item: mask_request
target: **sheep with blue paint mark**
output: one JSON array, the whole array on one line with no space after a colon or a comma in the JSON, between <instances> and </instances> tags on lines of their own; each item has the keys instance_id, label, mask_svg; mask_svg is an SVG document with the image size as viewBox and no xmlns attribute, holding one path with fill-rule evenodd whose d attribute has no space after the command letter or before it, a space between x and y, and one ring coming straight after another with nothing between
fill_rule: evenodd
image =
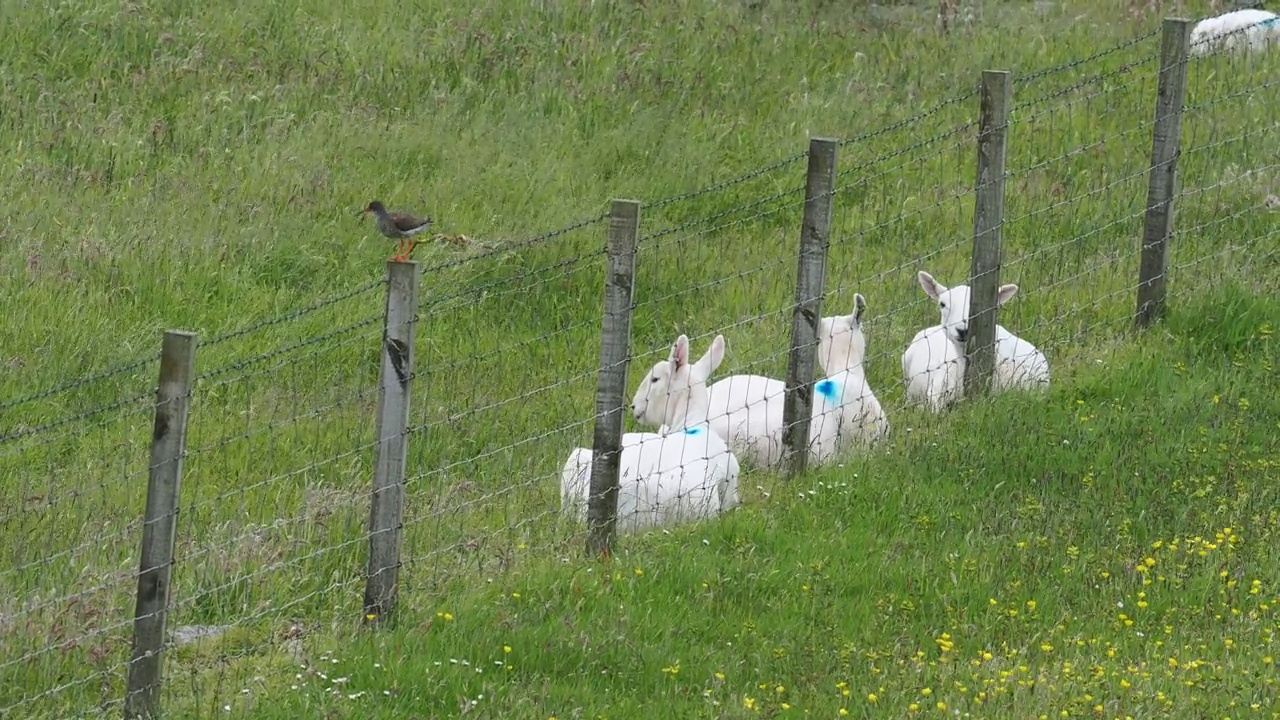
<instances>
[{"instance_id":1,"label":"sheep with blue paint mark","mask_svg":"<svg viewBox=\"0 0 1280 720\"><path fill-rule=\"evenodd\" d=\"M866 308L865 297L856 293L854 313L821 318L818 330L818 362L826 377L815 383L809 433L809 463L814 466L825 464L857 444L866 447L886 436L889 429L887 418L865 375L863 365L866 343L862 328L862 317ZM743 461L759 467L777 467L783 458L785 384L782 380L756 375L743 374L724 378L711 385L709 419L712 430L726 439L730 447Z\"/></svg>"},{"instance_id":2,"label":"sheep with blue paint mark","mask_svg":"<svg viewBox=\"0 0 1280 720\"><path fill-rule=\"evenodd\" d=\"M1194 56L1201 56L1217 52L1250 51L1262 50L1270 45L1280 43L1280 20L1274 12L1251 8L1236 10L1202 20L1193 27L1190 38L1190 53Z\"/></svg>"},{"instance_id":3,"label":"sheep with blue paint mark","mask_svg":"<svg viewBox=\"0 0 1280 720\"><path fill-rule=\"evenodd\" d=\"M970 288L966 284L949 288L937 282L928 272L919 271L918 281L925 294L935 301L940 315L940 324L923 329L915 335L902 357L902 367L908 403L924 405L937 413L963 397L963 379L966 362L965 346L969 330ZM996 364L992 387L996 392L1014 388L1046 388L1050 381L1048 360L1034 345L1010 333L1002 325L996 325ZM1003 305L1017 293L1017 285L1005 284L997 290L997 305Z\"/></svg>"},{"instance_id":4,"label":"sheep with blue paint mark","mask_svg":"<svg viewBox=\"0 0 1280 720\"><path fill-rule=\"evenodd\" d=\"M738 488L739 462L722 438L710 429L707 419L708 398L707 379L723 360L725 349L724 336L716 336L706 354L695 363L689 362L689 341L686 335L680 335L666 360L656 363L641 381L630 406L635 417L643 423L662 426L660 433L625 433L622 438L617 523L618 532L632 532L713 517L740 504ZM561 512L578 519L585 519L593 452L579 447L571 453L561 472Z\"/></svg>"}]
</instances>

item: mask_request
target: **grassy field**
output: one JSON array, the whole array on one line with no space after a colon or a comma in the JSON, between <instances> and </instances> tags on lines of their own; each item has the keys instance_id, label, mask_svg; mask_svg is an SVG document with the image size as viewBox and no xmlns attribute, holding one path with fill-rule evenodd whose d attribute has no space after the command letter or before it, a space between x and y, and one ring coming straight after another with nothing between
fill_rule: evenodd
<instances>
[{"instance_id":1,"label":"grassy field","mask_svg":"<svg viewBox=\"0 0 1280 720\"><path fill-rule=\"evenodd\" d=\"M974 3L949 35L939 31L933 4L727 2L402 4L374 0L193 3L176 0L0 6L0 127L11 148L0 168L0 272L9 291L0 342L0 649L0 717L62 718L117 714L128 653L159 331L180 326L201 333L169 626L227 628L167 655L165 703L172 717L841 717L1276 717L1280 417L1276 216L1261 207L1280 187L1274 136L1280 56L1198 59L1189 69L1167 321L1140 336L1130 331L1150 151L1160 19L1099 3ZM717 331L729 340L722 372L784 373L808 136L843 139L825 310L849 313L855 290L868 298L868 373L894 428L884 447L792 482L757 471L744 475L745 506L713 524L624 540L611 566L581 559L581 530L556 519L558 469L570 448L590 442L608 199L643 200L630 383L683 331L700 354ZM1045 398L1002 397L931 418L903 408L898 356L913 332L936 317L912 277L920 267L952 285L968 274L979 70L1014 72L1003 278L1021 286L1001 322L1047 352L1056 384ZM360 628L386 241L356 214L372 198L435 217L440 231L465 241L419 247L422 280L400 615L375 633Z\"/></svg>"}]
</instances>

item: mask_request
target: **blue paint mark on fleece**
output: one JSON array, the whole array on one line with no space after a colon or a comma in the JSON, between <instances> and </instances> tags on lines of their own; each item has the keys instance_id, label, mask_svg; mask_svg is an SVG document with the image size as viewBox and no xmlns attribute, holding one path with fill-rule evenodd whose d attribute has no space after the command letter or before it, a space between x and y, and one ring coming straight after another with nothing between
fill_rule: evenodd
<instances>
[{"instance_id":1,"label":"blue paint mark on fleece","mask_svg":"<svg viewBox=\"0 0 1280 720\"><path fill-rule=\"evenodd\" d=\"M697 435L702 432L702 428L688 428L684 431L686 435Z\"/></svg>"},{"instance_id":2,"label":"blue paint mark on fleece","mask_svg":"<svg viewBox=\"0 0 1280 720\"><path fill-rule=\"evenodd\" d=\"M825 380L818 382L815 386L815 392L822 396L829 402L833 403L837 402L839 391L837 383L832 380Z\"/></svg>"},{"instance_id":3,"label":"blue paint mark on fleece","mask_svg":"<svg viewBox=\"0 0 1280 720\"><path fill-rule=\"evenodd\" d=\"M1271 29L1273 29L1277 27L1278 22L1280 22L1280 17L1273 17L1259 23L1264 27Z\"/></svg>"}]
</instances>

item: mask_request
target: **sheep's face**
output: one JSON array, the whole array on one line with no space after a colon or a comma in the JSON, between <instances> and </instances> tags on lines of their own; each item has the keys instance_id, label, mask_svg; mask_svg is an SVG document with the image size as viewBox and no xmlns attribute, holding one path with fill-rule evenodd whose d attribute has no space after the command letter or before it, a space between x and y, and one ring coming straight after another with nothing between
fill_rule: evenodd
<instances>
[{"instance_id":1,"label":"sheep's face","mask_svg":"<svg viewBox=\"0 0 1280 720\"><path fill-rule=\"evenodd\" d=\"M861 364L865 356L865 338L862 330L861 319L866 307L865 299L860 293L855 295L855 312L849 315L825 317L820 320L818 331L818 362L824 373L829 375Z\"/></svg>"},{"instance_id":2,"label":"sheep's face","mask_svg":"<svg viewBox=\"0 0 1280 720\"><path fill-rule=\"evenodd\" d=\"M631 404L633 416L642 423L656 426L664 424L668 402L671 394L673 372L671 362L666 360L656 363L642 381L636 391Z\"/></svg>"},{"instance_id":3,"label":"sheep's face","mask_svg":"<svg viewBox=\"0 0 1280 720\"><path fill-rule=\"evenodd\" d=\"M963 345L967 340L969 332L970 288L967 284L949 288L939 283L927 272L921 271L917 274L919 282L926 295L935 301L939 310L940 324L948 338L958 344ZM997 295L997 306L1002 305L1014 296L1018 288L1013 283L1000 286Z\"/></svg>"},{"instance_id":4,"label":"sheep's face","mask_svg":"<svg viewBox=\"0 0 1280 720\"><path fill-rule=\"evenodd\" d=\"M633 398L631 405L633 416L642 423L655 426L668 425L688 420L691 396L697 391L702 396L706 395L705 383L710 374L719 366L724 354L724 336L717 336L706 354L695 363L689 363L689 342L687 336L681 335L673 345L668 359L655 364L641 382Z\"/></svg>"}]
</instances>

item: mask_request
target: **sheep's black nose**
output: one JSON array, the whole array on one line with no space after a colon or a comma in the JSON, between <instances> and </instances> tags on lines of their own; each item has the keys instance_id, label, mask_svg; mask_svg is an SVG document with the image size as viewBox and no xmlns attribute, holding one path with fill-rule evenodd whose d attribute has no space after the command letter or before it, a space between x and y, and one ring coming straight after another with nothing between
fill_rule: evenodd
<instances>
[{"instance_id":1,"label":"sheep's black nose","mask_svg":"<svg viewBox=\"0 0 1280 720\"><path fill-rule=\"evenodd\" d=\"M966 342L968 335L968 329L957 329L957 337L960 342Z\"/></svg>"}]
</instances>

